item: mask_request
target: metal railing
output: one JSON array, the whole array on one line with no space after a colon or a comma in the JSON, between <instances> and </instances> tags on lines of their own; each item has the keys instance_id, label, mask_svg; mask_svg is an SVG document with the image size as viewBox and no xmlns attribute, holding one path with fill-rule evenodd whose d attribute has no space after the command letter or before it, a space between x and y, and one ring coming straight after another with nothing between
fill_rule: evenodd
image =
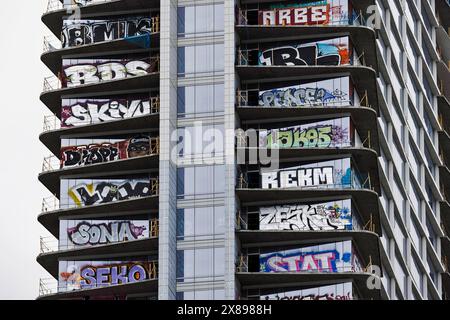
<instances>
[{"instance_id":1,"label":"metal railing","mask_svg":"<svg viewBox=\"0 0 450 320\"><path fill-rule=\"evenodd\" d=\"M57 293L58 289L58 281L52 278L45 278L39 280L39 297L47 295L49 295Z\"/></svg>"},{"instance_id":2,"label":"metal railing","mask_svg":"<svg viewBox=\"0 0 450 320\"><path fill-rule=\"evenodd\" d=\"M59 210L60 206L60 202L58 198L55 196L50 196L52 197L43 198L42 202L41 213L51 212L54 211Z\"/></svg>"},{"instance_id":3,"label":"metal railing","mask_svg":"<svg viewBox=\"0 0 450 320\"><path fill-rule=\"evenodd\" d=\"M68 13L73 13L73 11L77 8L108 2L112 2L112 0L88 0L85 5L80 4L75 2L74 0L70 1L66 0L48 0L48 1L47 5L45 9L45 13L49 13L55 11L65 9L67 9ZM67 3L70 2L72 3Z\"/></svg>"},{"instance_id":4,"label":"metal railing","mask_svg":"<svg viewBox=\"0 0 450 320\"><path fill-rule=\"evenodd\" d=\"M53 75L45 78L44 77L43 88L43 92L49 92L47 91L57 90L62 88L62 84L60 79L57 77Z\"/></svg>"},{"instance_id":5,"label":"metal railing","mask_svg":"<svg viewBox=\"0 0 450 320\"><path fill-rule=\"evenodd\" d=\"M53 51L58 50L62 48L61 40L57 39L55 36L51 35L46 35L48 36L44 36L43 41L43 51L44 53Z\"/></svg>"},{"instance_id":6,"label":"metal railing","mask_svg":"<svg viewBox=\"0 0 450 320\"><path fill-rule=\"evenodd\" d=\"M56 156L52 155L51 155L44 158L42 166L42 173L48 172L50 171L59 170L61 167L61 161Z\"/></svg>"},{"instance_id":7,"label":"metal railing","mask_svg":"<svg viewBox=\"0 0 450 320\"><path fill-rule=\"evenodd\" d=\"M248 272L248 255L241 255L240 254L239 259L236 264L236 272L240 273L244 272Z\"/></svg>"},{"instance_id":8,"label":"metal railing","mask_svg":"<svg viewBox=\"0 0 450 320\"><path fill-rule=\"evenodd\" d=\"M53 115L46 115L45 117L44 115L43 128L43 132L49 132L47 131L57 130L61 128L61 121L57 116Z\"/></svg>"},{"instance_id":9,"label":"metal railing","mask_svg":"<svg viewBox=\"0 0 450 320\"><path fill-rule=\"evenodd\" d=\"M59 243L57 239L53 237L40 237L40 253L43 254L58 251L59 247Z\"/></svg>"}]
</instances>

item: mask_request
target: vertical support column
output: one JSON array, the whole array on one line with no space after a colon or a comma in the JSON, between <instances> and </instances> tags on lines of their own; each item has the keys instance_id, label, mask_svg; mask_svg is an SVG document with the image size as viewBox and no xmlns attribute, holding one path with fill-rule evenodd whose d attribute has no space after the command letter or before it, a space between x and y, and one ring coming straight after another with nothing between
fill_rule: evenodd
<instances>
[{"instance_id":1,"label":"vertical support column","mask_svg":"<svg viewBox=\"0 0 450 320\"><path fill-rule=\"evenodd\" d=\"M235 33L234 29L235 21L235 0L224 0L224 25L225 37L224 54L225 82L224 86L225 90L225 115L224 119L225 125L225 181L226 185L225 190L225 223L226 227L225 240L225 299L230 300L234 300L236 296L235 274L236 246L235 238L236 210L235 190L236 180L235 174L236 170L235 155L235 141L234 137L235 125L235 96L236 92L235 75Z\"/></svg>"},{"instance_id":2,"label":"vertical support column","mask_svg":"<svg viewBox=\"0 0 450 320\"><path fill-rule=\"evenodd\" d=\"M171 140L172 132L176 131L177 103L177 0L171 0L169 1L161 1L160 68L160 96L161 100L160 117L160 170L159 174L160 184L159 209L160 228L159 243L159 285L158 292L159 300L171 300L176 299L176 194L177 190L176 159L172 157L172 152L176 146L176 142Z\"/></svg>"}]
</instances>

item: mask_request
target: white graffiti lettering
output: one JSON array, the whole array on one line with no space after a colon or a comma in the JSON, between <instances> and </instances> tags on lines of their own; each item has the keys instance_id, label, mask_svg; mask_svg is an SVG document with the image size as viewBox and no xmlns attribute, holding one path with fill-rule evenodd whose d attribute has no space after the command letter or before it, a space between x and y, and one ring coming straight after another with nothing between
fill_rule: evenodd
<instances>
[{"instance_id":1,"label":"white graffiti lettering","mask_svg":"<svg viewBox=\"0 0 450 320\"><path fill-rule=\"evenodd\" d=\"M63 48L73 47L76 46L120 39L142 35L149 35L153 32L152 27L152 18L140 17L115 21L95 20L65 20L62 31L63 43Z\"/></svg>"},{"instance_id":2,"label":"white graffiti lettering","mask_svg":"<svg viewBox=\"0 0 450 320\"><path fill-rule=\"evenodd\" d=\"M330 185L334 184L333 180L333 167L323 167L321 168L303 168L273 172L264 172L261 174L262 178L262 188L264 189L285 188Z\"/></svg>"},{"instance_id":3,"label":"white graffiti lettering","mask_svg":"<svg viewBox=\"0 0 450 320\"><path fill-rule=\"evenodd\" d=\"M125 119L147 115L151 114L151 104L149 100L143 100L121 101L115 100L104 102L94 100L82 103L78 103L70 106L63 106L61 120L62 118L62 126L67 127L80 126L117 120Z\"/></svg>"},{"instance_id":4,"label":"white graffiti lettering","mask_svg":"<svg viewBox=\"0 0 450 320\"><path fill-rule=\"evenodd\" d=\"M87 84L95 84L104 81L117 80L135 76L142 76L154 72L154 65L145 61L137 60L138 61L120 62L107 62L96 65L86 64L82 64L70 66L64 69L64 79L63 84L69 87L74 87Z\"/></svg>"},{"instance_id":5,"label":"white graffiti lettering","mask_svg":"<svg viewBox=\"0 0 450 320\"><path fill-rule=\"evenodd\" d=\"M349 207L339 207L337 204L329 203L324 204L302 205L292 205L265 207L260 208L260 230L296 230L300 231L341 230L347 230L352 229L352 215Z\"/></svg>"},{"instance_id":6,"label":"white graffiti lettering","mask_svg":"<svg viewBox=\"0 0 450 320\"><path fill-rule=\"evenodd\" d=\"M122 222L114 222L107 224L103 223L99 224L91 224L87 222L83 222L74 227L67 230L68 235L71 242L76 245L81 246L90 244L91 245L105 244L135 240L144 235L144 231L148 228L144 226L136 226L131 222L126 221Z\"/></svg>"}]
</instances>

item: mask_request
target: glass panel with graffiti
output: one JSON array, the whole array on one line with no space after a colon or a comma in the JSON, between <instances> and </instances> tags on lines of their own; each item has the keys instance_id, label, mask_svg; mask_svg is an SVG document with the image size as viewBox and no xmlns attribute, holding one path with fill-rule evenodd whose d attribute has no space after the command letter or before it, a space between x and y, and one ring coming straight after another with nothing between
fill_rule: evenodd
<instances>
[{"instance_id":1,"label":"glass panel with graffiti","mask_svg":"<svg viewBox=\"0 0 450 320\"><path fill-rule=\"evenodd\" d=\"M95 19L79 19L63 20L62 35L62 47L67 48L121 39L128 41L137 48L149 48L152 34L159 32L159 15L155 13L150 16L116 16L112 19L110 15L105 20L98 17Z\"/></svg>"},{"instance_id":2,"label":"glass panel with graffiti","mask_svg":"<svg viewBox=\"0 0 450 320\"><path fill-rule=\"evenodd\" d=\"M309 40L299 40L296 42L274 42L269 45L264 45L260 44L254 45L247 45L239 50L239 65L246 65L273 66L342 66L359 64L354 47L349 37L340 37L313 41Z\"/></svg>"},{"instance_id":3,"label":"glass panel with graffiti","mask_svg":"<svg viewBox=\"0 0 450 320\"><path fill-rule=\"evenodd\" d=\"M354 247L351 240L305 247L294 249L264 253L259 255L260 272L268 273L279 272L313 272L326 273L349 272L358 272L362 271L361 260Z\"/></svg>"},{"instance_id":4,"label":"glass panel with graffiti","mask_svg":"<svg viewBox=\"0 0 450 320\"><path fill-rule=\"evenodd\" d=\"M159 71L159 57L130 57L125 58L97 58L63 59L62 81L62 88L67 88L76 87L81 85L96 84L106 81L118 80L132 77L148 75Z\"/></svg>"},{"instance_id":5,"label":"glass panel with graffiti","mask_svg":"<svg viewBox=\"0 0 450 320\"><path fill-rule=\"evenodd\" d=\"M258 230L269 231L277 230L312 231L354 230L361 230L360 216L356 208L351 199L326 202L306 204L295 204L271 206L260 207L255 215L251 212L247 214L249 218L249 226ZM255 221L259 215L259 221Z\"/></svg>"},{"instance_id":6,"label":"glass panel with graffiti","mask_svg":"<svg viewBox=\"0 0 450 320\"><path fill-rule=\"evenodd\" d=\"M314 81L308 80L292 82L287 86L285 82L279 86L275 83L267 84L261 83L255 88L250 87L238 90L238 106L256 106L272 108L297 108L320 107L338 107L361 106L360 97L349 76L318 80Z\"/></svg>"},{"instance_id":7,"label":"glass panel with graffiti","mask_svg":"<svg viewBox=\"0 0 450 320\"><path fill-rule=\"evenodd\" d=\"M363 18L353 9L353 0L311 0L307 1L292 1L267 3L251 4L243 5L240 9L237 23L241 25L278 26L323 26L360 24Z\"/></svg>"},{"instance_id":8,"label":"glass panel with graffiti","mask_svg":"<svg viewBox=\"0 0 450 320\"><path fill-rule=\"evenodd\" d=\"M103 97L62 99L62 105L60 118L62 128L68 128L127 119L151 115L159 113L159 97L157 93L151 93L153 94L124 96L115 96Z\"/></svg>"},{"instance_id":9,"label":"glass panel with graffiti","mask_svg":"<svg viewBox=\"0 0 450 320\"><path fill-rule=\"evenodd\" d=\"M343 158L345 159L325 161L313 163L306 163L302 165L294 167L281 168L275 171L260 171L260 188L265 189L294 188L300 188L305 189L309 188L342 189L354 189L369 188L362 176L352 162L351 158Z\"/></svg>"},{"instance_id":10,"label":"glass panel with graffiti","mask_svg":"<svg viewBox=\"0 0 450 320\"><path fill-rule=\"evenodd\" d=\"M91 289L116 285L140 282L157 279L158 271L158 263L154 257L149 257L141 260L125 261L59 261L58 292L66 292L70 291Z\"/></svg>"},{"instance_id":11,"label":"glass panel with graffiti","mask_svg":"<svg viewBox=\"0 0 450 320\"><path fill-rule=\"evenodd\" d=\"M279 129L259 130L259 148L334 148L361 147L362 143L359 135L349 117L335 119L310 123Z\"/></svg>"},{"instance_id":12,"label":"glass panel with graffiti","mask_svg":"<svg viewBox=\"0 0 450 320\"><path fill-rule=\"evenodd\" d=\"M104 163L109 162L146 156L159 154L159 138L153 136L149 133L144 134L118 136L113 138L109 137L88 139L84 138L83 139L69 138L61 139L61 168L66 168Z\"/></svg>"},{"instance_id":13,"label":"glass panel with graffiti","mask_svg":"<svg viewBox=\"0 0 450 320\"><path fill-rule=\"evenodd\" d=\"M108 244L153 238L157 237L158 233L158 219L150 220L60 220L59 250L67 250L80 248L88 246L104 245Z\"/></svg>"},{"instance_id":14,"label":"glass panel with graffiti","mask_svg":"<svg viewBox=\"0 0 450 320\"><path fill-rule=\"evenodd\" d=\"M127 177L111 179L61 179L60 209L77 208L95 205L105 204L120 201L130 200L140 198L153 196L158 193L158 179L155 177Z\"/></svg>"}]
</instances>

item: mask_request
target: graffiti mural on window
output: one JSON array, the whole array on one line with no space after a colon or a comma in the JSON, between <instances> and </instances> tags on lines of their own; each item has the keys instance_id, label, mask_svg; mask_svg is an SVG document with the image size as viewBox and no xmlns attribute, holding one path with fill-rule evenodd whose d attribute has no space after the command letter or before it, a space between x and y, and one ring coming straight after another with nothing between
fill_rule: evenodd
<instances>
[{"instance_id":1,"label":"graffiti mural on window","mask_svg":"<svg viewBox=\"0 0 450 320\"><path fill-rule=\"evenodd\" d=\"M273 129L259 132L260 143L260 147L275 148L338 148L350 147L352 144L352 140L350 134L350 118L346 118L342 118L324 121L308 124L279 129Z\"/></svg>"},{"instance_id":2,"label":"graffiti mural on window","mask_svg":"<svg viewBox=\"0 0 450 320\"><path fill-rule=\"evenodd\" d=\"M150 137L146 135L138 135L126 140L122 140L109 142L104 142L99 139L92 139L90 144L75 146L61 147L61 168L90 165L145 156L151 154L151 146Z\"/></svg>"},{"instance_id":3,"label":"graffiti mural on window","mask_svg":"<svg viewBox=\"0 0 450 320\"><path fill-rule=\"evenodd\" d=\"M278 88L267 90L259 91L259 106L268 107L319 107L353 105L353 98L350 92L350 81L349 77L343 77L334 79L324 80L312 83L307 83L300 85Z\"/></svg>"},{"instance_id":4,"label":"graffiti mural on window","mask_svg":"<svg viewBox=\"0 0 450 320\"><path fill-rule=\"evenodd\" d=\"M294 300L353 300L353 286L351 282L346 283L307 289L284 292L260 296L260 300L287 300L285 301Z\"/></svg>"},{"instance_id":5,"label":"graffiti mural on window","mask_svg":"<svg viewBox=\"0 0 450 320\"><path fill-rule=\"evenodd\" d=\"M135 17L131 18L125 18L118 20L63 20L62 37L62 47L65 48L89 44L120 39L132 39L137 40L139 36L144 40L143 45L149 48L150 34L156 31L153 28L154 25L151 17Z\"/></svg>"},{"instance_id":6,"label":"graffiti mural on window","mask_svg":"<svg viewBox=\"0 0 450 320\"><path fill-rule=\"evenodd\" d=\"M314 204L300 205L288 205L264 207L260 207L260 230L286 230L309 231L344 230L353 230L352 220L351 201L349 200L338 201Z\"/></svg>"},{"instance_id":7,"label":"graffiti mural on window","mask_svg":"<svg viewBox=\"0 0 450 320\"><path fill-rule=\"evenodd\" d=\"M297 66L295 65L301 66L326 65L331 66L346 65L350 65L351 53L348 36L334 39L320 41L310 42L298 45L292 45L260 50L259 55L259 65L268 66Z\"/></svg>"},{"instance_id":8,"label":"graffiti mural on window","mask_svg":"<svg viewBox=\"0 0 450 320\"><path fill-rule=\"evenodd\" d=\"M143 99L117 99L113 100L107 99L62 99L62 108L61 115L62 127L73 127L126 119L152 114L152 104L151 99L147 98Z\"/></svg>"},{"instance_id":9,"label":"graffiti mural on window","mask_svg":"<svg viewBox=\"0 0 450 320\"><path fill-rule=\"evenodd\" d=\"M260 254L260 272L321 272L325 273L348 272L360 271L361 267L360 259L354 253L353 247L351 241L339 242L283 251L264 254Z\"/></svg>"},{"instance_id":10,"label":"graffiti mural on window","mask_svg":"<svg viewBox=\"0 0 450 320\"><path fill-rule=\"evenodd\" d=\"M140 60L103 59L96 60L90 59L77 59L73 60L69 59L63 59L63 71L62 86L67 88L88 84L96 84L104 81L117 80L132 77L146 75L157 71L157 59L147 58Z\"/></svg>"},{"instance_id":11,"label":"graffiti mural on window","mask_svg":"<svg viewBox=\"0 0 450 320\"><path fill-rule=\"evenodd\" d=\"M259 24L271 26L276 25L288 26L291 25L324 25L345 24L349 24L348 2L340 0L321 0L317 1L310 1L292 4L281 4L270 5L268 9L259 10Z\"/></svg>"},{"instance_id":12,"label":"graffiti mural on window","mask_svg":"<svg viewBox=\"0 0 450 320\"><path fill-rule=\"evenodd\" d=\"M353 182L352 171L349 158L344 159L327 161L304 165L297 167L288 168L277 170L278 171L261 172L261 181L263 189L292 188L325 187L336 187L340 188L351 187Z\"/></svg>"},{"instance_id":13,"label":"graffiti mural on window","mask_svg":"<svg viewBox=\"0 0 450 320\"><path fill-rule=\"evenodd\" d=\"M130 283L134 283L157 278L157 263L149 261L107 261L103 262L85 261L59 261L59 275L58 288L60 292L88 289L113 285L125 284Z\"/></svg>"},{"instance_id":14,"label":"graffiti mural on window","mask_svg":"<svg viewBox=\"0 0 450 320\"><path fill-rule=\"evenodd\" d=\"M60 246L66 245L67 248L73 248L83 246L89 246L109 244L113 243L131 241L145 238L149 238L149 221L101 221L61 220L60 223Z\"/></svg>"},{"instance_id":15,"label":"graffiti mural on window","mask_svg":"<svg viewBox=\"0 0 450 320\"><path fill-rule=\"evenodd\" d=\"M70 185L66 190L69 198L62 197L63 206L65 204L69 207L81 207L108 203L145 197L152 195L152 191L151 182L147 179L140 179L138 180L85 180L65 180L64 182Z\"/></svg>"}]
</instances>

